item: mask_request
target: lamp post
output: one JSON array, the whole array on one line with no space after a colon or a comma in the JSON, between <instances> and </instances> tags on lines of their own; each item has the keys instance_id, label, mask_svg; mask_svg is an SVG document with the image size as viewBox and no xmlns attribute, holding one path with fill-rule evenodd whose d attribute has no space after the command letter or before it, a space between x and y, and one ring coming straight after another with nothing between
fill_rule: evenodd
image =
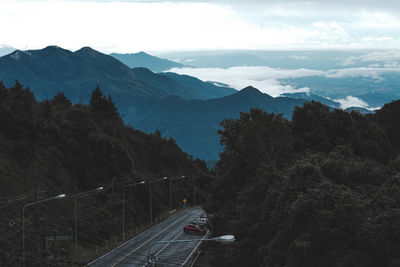
<instances>
[{"instance_id":1,"label":"lamp post","mask_svg":"<svg viewBox=\"0 0 400 267\"><path fill-rule=\"evenodd\" d=\"M123 190L123 228L122 226L123 230L123 240L125 240L125 188L129 186L135 186L139 184L144 184L145 182L143 179L142 181L138 181L138 182L126 185L124 185Z\"/></svg>"},{"instance_id":2,"label":"lamp post","mask_svg":"<svg viewBox=\"0 0 400 267\"><path fill-rule=\"evenodd\" d=\"M101 187L100 187L86 191L77 193L74 193L74 219L75 221L74 226L74 230L75 238L74 236L75 242L75 258L77 255L77 248L78 238L77 219L77 198L79 198L89 196L90 193L96 193L103 190L105 188Z\"/></svg>"},{"instance_id":3,"label":"lamp post","mask_svg":"<svg viewBox=\"0 0 400 267\"><path fill-rule=\"evenodd\" d=\"M194 185L193 196L194 207L195 205L196 207L196 185Z\"/></svg>"},{"instance_id":4,"label":"lamp post","mask_svg":"<svg viewBox=\"0 0 400 267\"><path fill-rule=\"evenodd\" d=\"M157 244L176 243L196 242L197 241L201 242L206 241L212 241L221 243L226 244L231 243L235 241L235 239L234 235L223 235L225 236L213 237L215 238L197 239L177 240L162 241L158 241L154 242L149 246L148 251L147 262L148 264L152 264L154 267L156 262L153 258L151 254L151 250L153 246Z\"/></svg>"},{"instance_id":5,"label":"lamp post","mask_svg":"<svg viewBox=\"0 0 400 267\"><path fill-rule=\"evenodd\" d=\"M184 176L182 176L175 178L169 180L170 188L170 211L172 210L172 181L173 181L186 178L186 176L182 175Z\"/></svg>"},{"instance_id":6,"label":"lamp post","mask_svg":"<svg viewBox=\"0 0 400 267\"><path fill-rule=\"evenodd\" d=\"M165 177L151 181L149 183L149 197L150 201L149 199L150 204L149 202L150 208L150 223L153 224L152 206L152 193L151 184L153 183L162 181L167 179L169 178L165 176Z\"/></svg>"},{"instance_id":7,"label":"lamp post","mask_svg":"<svg viewBox=\"0 0 400 267\"><path fill-rule=\"evenodd\" d=\"M22 240L22 256L23 266L25 266L25 222L24 218L25 208L29 206L49 201L55 199L60 199L65 197L65 194L61 194L50 198L45 199L30 203L26 204L23 206L22 219L22 227L23 231Z\"/></svg>"}]
</instances>

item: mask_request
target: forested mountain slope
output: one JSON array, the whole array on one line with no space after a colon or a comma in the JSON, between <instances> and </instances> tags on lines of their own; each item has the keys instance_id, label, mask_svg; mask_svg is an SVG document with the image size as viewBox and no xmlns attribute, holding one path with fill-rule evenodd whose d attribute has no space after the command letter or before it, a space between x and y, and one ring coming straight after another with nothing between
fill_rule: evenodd
<instances>
[{"instance_id":1,"label":"forested mountain slope","mask_svg":"<svg viewBox=\"0 0 400 267\"><path fill-rule=\"evenodd\" d=\"M165 176L172 177L184 175L188 178L174 186L173 206L178 205L185 196L193 204L193 185L197 188L196 198L201 202L202 195L201 190L206 184L208 173L204 163L182 152L173 139L165 139L158 133L149 135L124 125L111 97L105 97L98 88L93 91L88 105L74 104L61 93L49 100L38 102L30 90L17 83L8 89L0 83L0 200L1 212L0 225L1 239L0 263L5 266L19 266L21 262L22 207L26 204L63 193L67 195L64 199L51 201L32 207L28 207L25 211L27 260L33 265L40 265L46 257L52 256L54 260L49 263L70 266L74 263L73 240L55 243L45 256L40 245L46 235L70 235L74 225L74 192L81 192L103 186L104 190L79 200L77 207L79 227L79 251L86 252L97 247L105 247L105 239L110 244L116 240L121 240L122 202L124 188L127 203L126 212L126 228L131 230L149 222L149 205L148 184L127 187L123 186L139 180L148 181ZM153 215L157 216L169 208L169 188L168 181L153 187Z\"/></svg>"}]
</instances>

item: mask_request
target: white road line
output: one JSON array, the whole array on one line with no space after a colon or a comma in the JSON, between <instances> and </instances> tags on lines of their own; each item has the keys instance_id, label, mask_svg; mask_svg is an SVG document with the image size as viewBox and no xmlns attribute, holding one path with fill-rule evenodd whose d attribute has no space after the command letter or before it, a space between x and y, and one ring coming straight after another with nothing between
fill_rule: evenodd
<instances>
[{"instance_id":1,"label":"white road line","mask_svg":"<svg viewBox=\"0 0 400 267\"><path fill-rule=\"evenodd\" d=\"M166 247L170 245L170 243L167 244L160 250L155 254L155 256L159 255ZM181 235L182 235L183 232L178 233L172 240L171 238L171 241L175 240ZM141 267L143 267L147 266L147 262L146 264Z\"/></svg>"},{"instance_id":2,"label":"white road line","mask_svg":"<svg viewBox=\"0 0 400 267\"><path fill-rule=\"evenodd\" d=\"M155 225L138 235L122 244L115 248L109 252L94 260L87 264L87 266L89 266L97 261L119 249L128 243L136 239L152 230L154 228L160 225L160 223ZM175 217L179 214L187 210L182 210L171 217L163 221L164 222L169 219L171 219Z\"/></svg>"},{"instance_id":3,"label":"white road line","mask_svg":"<svg viewBox=\"0 0 400 267\"><path fill-rule=\"evenodd\" d=\"M115 264L111 265L113 267L117 265L122 261L124 260L132 254L136 252L138 250L147 244L155 238L167 230L171 227L184 219L188 216L191 215L191 211L189 214L187 214L175 222L171 224L160 232L159 232L143 243L138 247L124 256L119 259Z\"/></svg>"},{"instance_id":4,"label":"white road line","mask_svg":"<svg viewBox=\"0 0 400 267\"><path fill-rule=\"evenodd\" d=\"M195 248L192 251L186 259L181 265L182 266L184 266L189 259L198 248L200 245L202 241L199 241ZM208 230L207 233L200 239L205 239L209 233Z\"/></svg>"}]
</instances>

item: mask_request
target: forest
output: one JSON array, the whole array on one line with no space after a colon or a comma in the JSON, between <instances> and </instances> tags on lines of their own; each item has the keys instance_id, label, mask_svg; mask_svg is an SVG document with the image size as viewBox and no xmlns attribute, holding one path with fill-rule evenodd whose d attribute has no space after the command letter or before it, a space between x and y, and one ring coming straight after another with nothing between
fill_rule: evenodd
<instances>
[{"instance_id":1,"label":"forest","mask_svg":"<svg viewBox=\"0 0 400 267\"><path fill-rule=\"evenodd\" d=\"M175 143L175 139L162 137L159 131L149 135L124 124L120 115L110 96L106 97L98 87L93 91L88 106L81 103L73 104L60 92L51 99L38 102L30 89L17 82L10 89L0 83L0 245L0 266L21 266L22 254L22 218L24 213L26 261L32 266L40 266L48 264L52 266L81 266L103 252L122 242L123 228L123 200L125 204L125 225L126 239L149 227L149 182L166 176L172 179L183 175L187 178L176 182L173 186L172 208L177 209L181 208L182 199L187 198L189 206L194 204L194 189L197 204L206 200L202 193L209 177L209 173L203 161L197 160L182 151ZM169 207L169 186L168 181L152 184L153 221L157 222L168 215ZM66 194L65 198L53 200L30 206L26 204L53 197L60 194ZM78 248L76 253L73 239L75 219L77 217ZM66 239L54 241L55 237ZM102 186L104 190L96 190Z\"/></svg>"},{"instance_id":2,"label":"forest","mask_svg":"<svg viewBox=\"0 0 400 267\"><path fill-rule=\"evenodd\" d=\"M24 210L26 245L26 257L33 265L72 266L83 265L96 256L122 242L122 209L125 202L125 229L127 239L149 226L149 183L139 184L164 177L187 176L174 185L173 208L180 208L181 199L186 198L191 205L196 201L210 214L210 229L213 235L234 234L237 241L228 245L205 243L199 264L210 266L400 266L400 232L400 100L389 103L372 115L333 109L313 101L295 108L291 121L281 115L253 109L237 118L223 120L219 132L221 145L224 149L214 170L210 173L203 162L181 151L173 138L165 137L158 131L146 134L124 124L111 96L104 96L99 87L93 90L89 104L73 103L60 92L51 99L38 102L30 90L17 82L9 89L0 83L0 245L0 262L5 266L21 266L22 219ZM153 186L153 218L155 223L167 215L169 208L169 182L160 182ZM76 217L78 224L78 253L72 238L48 242L53 237L72 237ZM63 194L67 197L24 208L26 204ZM75 194L79 195L75 210Z\"/></svg>"},{"instance_id":3,"label":"forest","mask_svg":"<svg viewBox=\"0 0 400 267\"><path fill-rule=\"evenodd\" d=\"M318 102L313 101L295 108L291 121L275 114L269 114L259 109L253 109L248 113L241 113L240 118L223 120L219 134L224 149L215 169L215 177L212 181L210 197L205 209L213 216L210 223L214 235L234 234L237 240L229 245L209 243L203 247L205 254L201 261L203 265L216 266L261 266L265 267L292 266L333 266L400 266L400 260L400 116L400 101L395 101L386 105L374 114L364 115L354 111L332 110Z\"/></svg>"}]
</instances>

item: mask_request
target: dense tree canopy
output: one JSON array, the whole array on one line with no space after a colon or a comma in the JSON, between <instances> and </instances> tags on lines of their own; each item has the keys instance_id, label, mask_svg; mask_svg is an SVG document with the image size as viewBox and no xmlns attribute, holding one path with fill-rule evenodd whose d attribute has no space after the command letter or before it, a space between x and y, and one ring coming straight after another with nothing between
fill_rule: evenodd
<instances>
[{"instance_id":1,"label":"dense tree canopy","mask_svg":"<svg viewBox=\"0 0 400 267\"><path fill-rule=\"evenodd\" d=\"M60 235L70 235L74 224L73 194L104 186L104 191L79 200L77 211L79 219L79 245L83 255L77 259L84 263L90 258L89 251L99 247L106 247L106 240L110 244L121 239L122 199L124 186L142 179L149 180L165 176L171 177L184 175L188 178L175 185L173 203L174 207L185 197L192 203L194 184L197 188L196 197L198 202L203 201L202 192L204 181L207 181L208 173L204 162L194 159L180 150L172 139L162 137L160 133L149 135L124 125L110 96L105 98L99 88L94 89L89 105L74 104L61 93L56 94L53 99L37 102L30 90L17 82L14 86L8 89L0 82L0 207L1 211L0 226L0 266L21 266L21 235L22 205L61 193L68 194L65 199L26 209L27 258L32 265L39 266L47 256L52 256L53 260L47 264L69 266L74 265L73 248L73 241L58 242L43 256L43 238L56 232ZM148 191L148 184L126 188L126 227L128 233L149 222ZM169 188L167 182L153 188L153 215L157 216L169 208Z\"/></svg>"},{"instance_id":2,"label":"dense tree canopy","mask_svg":"<svg viewBox=\"0 0 400 267\"><path fill-rule=\"evenodd\" d=\"M388 104L374 115L363 115L357 112L333 110L317 102L311 102L295 109L292 121L287 121L280 116L253 109L248 113L242 113L239 119L222 121L221 140L225 148L215 169L216 174L206 211L212 213L211 227L214 234L235 234L236 242L228 246L209 244L206 248L206 258L211 266L397 266L400 262L400 228L399 213L400 199L399 148L397 139L400 132L399 101Z\"/></svg>"}]
</instances>

